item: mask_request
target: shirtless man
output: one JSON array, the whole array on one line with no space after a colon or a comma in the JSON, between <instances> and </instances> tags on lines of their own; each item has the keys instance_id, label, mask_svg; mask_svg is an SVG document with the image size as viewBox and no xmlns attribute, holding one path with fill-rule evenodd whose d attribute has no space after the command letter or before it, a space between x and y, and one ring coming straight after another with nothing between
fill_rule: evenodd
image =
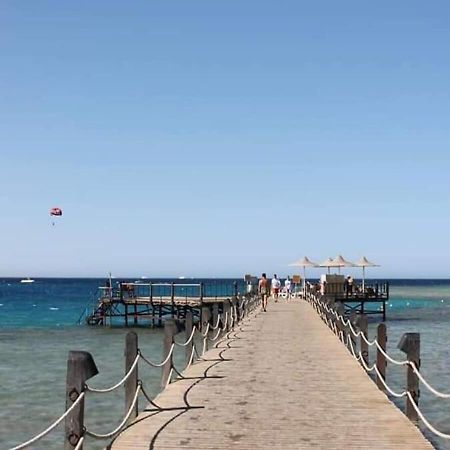
<instances>
[{"instance_id":1,"label":"shirtless man","mask_svg":"<svg viewBox=\"0 0 450 450\"><path fill-rule=\"evenodd\" d=\"M262 273L262 276L258 284L258 290L262 298L262 308L264 312L266 312L268 295L269 293L269 282L267 278L265 273Z\"/></svg>"}]
</instances>

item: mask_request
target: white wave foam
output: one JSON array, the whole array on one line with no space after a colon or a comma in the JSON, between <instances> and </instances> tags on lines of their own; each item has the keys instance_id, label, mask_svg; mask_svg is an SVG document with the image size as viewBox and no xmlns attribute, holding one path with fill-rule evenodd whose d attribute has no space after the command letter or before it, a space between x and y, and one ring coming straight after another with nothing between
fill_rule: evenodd
<instances>
[{"instance_id":1,"label":"white wave foam","mask_svg":"<svg viewBox=\"0 0 450 450\"><path fill-rule=\"evenodd\" d=\"M60 309L57 307L50 307L49 309L55 311Z\"/></svg>"}]
</instances>

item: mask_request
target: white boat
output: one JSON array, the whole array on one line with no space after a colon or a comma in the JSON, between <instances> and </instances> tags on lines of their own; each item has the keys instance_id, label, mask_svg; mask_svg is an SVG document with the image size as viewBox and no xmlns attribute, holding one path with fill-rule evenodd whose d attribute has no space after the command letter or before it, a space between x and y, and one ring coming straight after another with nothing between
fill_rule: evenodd
<instances>
[{"instance_id":1,"label":"white boat","mask_svg":"<svg viewBox=\"0 0 450 450\"><path fill-rule=\"evenodd\" d=\"M30 278L29 276L28 278L20 280L20 283L31 283L35 282L35 280Z\"/></svg>"}]
</instances>

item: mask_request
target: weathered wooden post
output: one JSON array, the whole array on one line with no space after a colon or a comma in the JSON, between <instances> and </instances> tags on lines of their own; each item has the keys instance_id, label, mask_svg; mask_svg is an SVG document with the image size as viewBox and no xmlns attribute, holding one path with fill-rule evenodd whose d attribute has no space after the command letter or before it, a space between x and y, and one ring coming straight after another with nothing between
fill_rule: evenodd
<instances>
[{"instance_id":1,"label":"weathered wooden post","mask_svg":"<svg viewBox=\"0 0 450 450\"><path fill-rule=\"evenodd\" d=\"M201 331L203 335L205 334L208 328L208 325L210 321L210 308L207 306L202 306L201 309ZM208 351L208 333L207 335L203 337L204 341L204 346L203 344L204 351Z\"/></svg>"},{"instance_id":2,"label":"weathered wooden post","mask_svg":"<svg viewBox=\"0 0 450 450\"><path fill-rule=\"evenodd\" d=\"M364 338L368 339L368 321L367 316L363 314L359 314L356 320L358 328L361 333L360 338L360 352L365 364L368 365L369 361L369 350L367 342Z\"/></svg>"},{"instance_id":3,"label":"weathered wooden post","mask_svg":"<svg viewBox=\"0 0 450 450\"><path fill-rule=\"evenodd\" d=\"M176 322L174 319L167 319L164 323L164 332L163 351L162 360L168 359L162 367L161 383L161 387L165 388L169 380L172 364L173 354L168 358L173 342L174 337L177 331Z\"/></svg>"},{"instance_id":4,"label":"weathered wooden post","mask_svg":"<svg viewBox=\"0 0 450 450\"><path fill-rule=\"evenodd\" d=\"M336 317L336 321L338 328L339 332L342 332L342 338L345 346L347 342L346 337L346 328L342 321L338 318L340 317ZM338 303L335 308L335 311L339 314L337 315L343 317L344 319L345 308L343 304L344 303Z\"/></svg>"},{"instance_id":5,"label":"weathered wooden post","mask_svg":"<svg viewBox=\"0 0 450 450\"><path fill-rule=\"evenodd\" d=\"M230 321L230 327L234 328L235 323L236 325L237 317L237 310L236 306L237 304L237 298L235 298L230 301L230 306L231 310L230 315L231 320Z\"/></svg>"},{"instance_id":6,"label":"weathered wooden post","mask_svg":"<svg viewBox=\"0 0 450 450\"><path fill-rule=\"evenodd\" d=\"M175 316L175 305L174 300L175 295L174 290L175 292L174 286L174 282L171 282L170 289L171 307L171 314L172 320Z\"/></svg>"},{"instance_id":7,"label":"weathered wooden post","mask_svg":"<svg viewBox=\"0 0 450 450\"><path fill-rule=\"evenodd\" d=\"M75 402L84 390L84 386L86 381L99 373L91 354L84 351L70 351L68 356L67 367L66 392L66 411ZM73 450L76 446L82 436L84 428L84 397L65 419L65 429L64 450ZM82 450L82 446L79 448Z\"/></svg>"},{"instance_id":8,"label":"weathered wooden post","mask_svg":"<svg viewBox=\"0 0 450 450\"><path fill-rule=\"evenodd\" d=\"M353 329L354 327L355 329L357 322L357 313L353 311L349 316L349 320L350 324L348 327L349 334L348 332L348 334L351 341L351 346L352 344L353 349L355 349L356 342L356 338L353 333L350 327L351 324Z\"/></svg>"},{"instance_id":9,"label":"weathered wooden post","mask_svg":"<svg viewBox=\"0 0 450 450\"><path fill-rule=\"evenodd\" d=\"M199 295L200 305L203 305L204 290L204 286L203 283L200 283L199 286Z\"/></svg>"},{"instance_id":10,"label":"weathered wooden post","mask_svg":"<svg viewBox=\"0 0 450 450\"><path fill-rule=\"evenodd\" d=\"M377 350L377 360L376 365L378 371L376 379L378 388L384 392L386 391L383 381L386 379L386 364L387 366L386 358L382 352L378 347ZM386 326L384 323L380 323L377 328L377 341L379 345L384 352L386 351L386 343L387 341Z\"/></svg>"},{"instance_id":11,"label":"weathered wooden post","mask_svg":"<svg viewBox=\"0 0 450 450\"><path fill-rule=\"evenodd\" d=\"M419 371L420 365L420 333L404 333L398 344L398 348L402 351L406 353L408 361L414 364ZM411 395L416 405L418 405L420 392L419 391L419 381L410 364L407 367L407 390ZM410 397L406 397L406 415L411 421L418 422L418 416L416 411L409 398Z\"/></svg>"},{"instance_id":12,"label":"weathered wooden post","mask_svg":"<svg viewBox=\"0 0 450 450\"><path fill-rule=\"evenodd\" d=\"M223 304L224 325L224 331L226 332L230 331L230 317L231 313L230 302L227 300L225 300Z\"/></svg>"},{"instance_id":13,"label":"weathered wooden post","mask_svg":"<svg viewBox=\"0 0 450 450\"><path fill-rule=\"evenodd\" d=\"M218 303L214 303L212 309L212 323L213 327L217 326L218 325L219 307ZM217 330L213 330L214 335L218 334L217 333Z\"/></svg>"},{"instance_id":14,"label":"weathered wooden post","mask_svg":"<svg viewBox=\"0 0 450 450\"><path fill-rule=\"evenodd\" d=\"M130 371L132 366L135 361L138 354L138 335L134 332L130 332L126 334L125 345L125 375ZM129 377L125 382L125 413L127 413L131 406L138 386L138 366L137 364ZM130 420L134 418L138 415L138 403L137 401L130 416Z\"/></svg>"},{"instance_id":15,"label":"weathered wooden post","mask_svg":"<svg viewBox=\"0 0 450 450\"><path fill-rule=\"evenodd\" d=\"M186 341L190 338L192 333L193 327L193 319L192 310L190 309L186 311L185 320L185 335ZM190 343L186 345L185 352L185 354L186 368L189 363L191 358L193 347L194 344L192 339Z\"/></svg>"}]
</instances>

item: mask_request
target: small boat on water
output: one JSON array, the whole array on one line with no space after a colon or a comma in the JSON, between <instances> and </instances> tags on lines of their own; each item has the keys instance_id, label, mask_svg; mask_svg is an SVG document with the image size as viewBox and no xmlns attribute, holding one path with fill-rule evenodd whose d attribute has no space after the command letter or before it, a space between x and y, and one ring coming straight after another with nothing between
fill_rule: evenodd
<instances>
[{"instance_id":1,"label":"small boat on water","mask_svg":"<svg viewBox=\"0 0 450 450\"><path fill-rule=\"evenodd\" d=\"M31 283L35 282L35 280L30 278L31 277L28 277L25 279L20 280L20 283Z\"/></svg>"}]
</instances>

